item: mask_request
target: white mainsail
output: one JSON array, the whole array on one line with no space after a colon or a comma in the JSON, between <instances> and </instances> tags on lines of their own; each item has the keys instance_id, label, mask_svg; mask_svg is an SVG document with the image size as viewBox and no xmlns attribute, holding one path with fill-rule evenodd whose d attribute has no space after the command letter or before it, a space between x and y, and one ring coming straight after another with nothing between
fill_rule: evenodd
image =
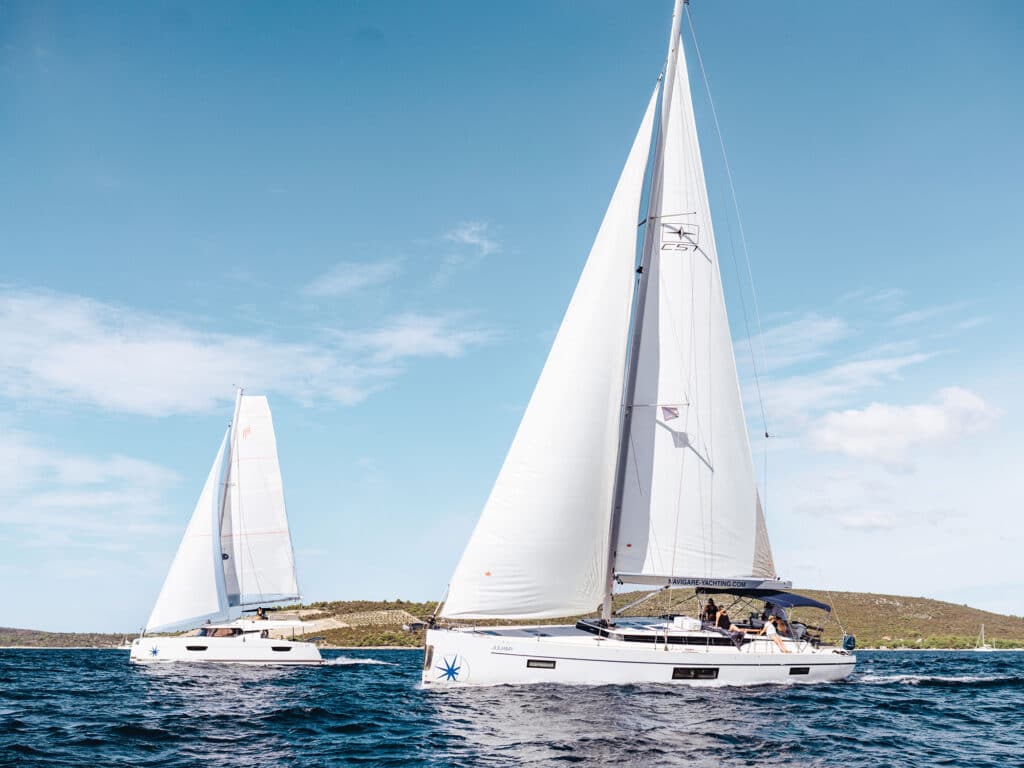
<instances>
[{"instance_id":1,"label":"white mainsail","mask_svg":"<svg viewBox=\"0 0 1024 768\"><path fill-rule=\"evenodd\" d=\"M231 458L226 477L227 487L221 525L222 562L229 606L235 607L298 599L299 594L272 418L266 397L241 395L236 410L230 449Z\"/></svg>"},{"instance_id":2,"label":"white mainsail","mask_svg":"<svg viewBox=\"0 0 1024 768\"><path fill-rule=\"evenodd\" d=\"M650 263L643 324L616 557L617 575L721 578L773 578L775 573L759 500L729 328L712 223L684 57L679 57L666 134L660 207L650 225L657 226Z\"/></svg>"},{"instance_id":3,"label":"white mainsail","mask_svg":"<svg viewBox=\"0 0 1024 768\"><path fill-rule=\"evenodd\" d=\"M636 257L636 225L658 91L653 96L567 313L487 504L453 576L441 616L467 618L546 618L589 612L604 598L604 614L610 613L610 579L654 583L670 579L774 579L774 564L758 493L738 381L685 62L678 33L681 6L678 2L663 90L661 126L650 172L650 201L646 222L644 271L633 309ZM630 328L641 332L627 367Z\"/></svg>"},{"instance_id":4,"label":"white mainsail","mask_svg":"<svg viewBox=\"0 0 1024 768\"><path fill-rule=\"evenodd\" d=\"M608 529L635 262L637 223L657 97L655 89L591 251L538 382L485 508L452 578L441 615L449 617L545 618L590 611L600 602L605 591L604 574L608 543Z\"/></svg>"},{"instance_id":5,"label":"white mainsail","mask_svg":"<svg viewBox=\"0 0 1024 768\"><path fill-rule=\"evenodd\" d=\"M225 434L193 513L146 626L146 632L172 631L198 625L208 620L228 619L228 607L223 584L219 531L220 483L228 436Z\"/></svg>"}]
</instances>

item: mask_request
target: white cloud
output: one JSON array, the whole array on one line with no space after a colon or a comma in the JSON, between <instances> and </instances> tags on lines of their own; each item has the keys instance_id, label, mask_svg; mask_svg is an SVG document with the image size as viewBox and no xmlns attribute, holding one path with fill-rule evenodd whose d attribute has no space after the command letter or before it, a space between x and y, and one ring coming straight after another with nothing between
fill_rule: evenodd
<instances>
[{"instance_id":1,"label":"white cloud","mask_svg":"<svg viewBox=\"0 0 1024 768\"><path fill-rule=\"evenodd\" d=\"M1015 515L1021 504L1021 490L1013 472L1021 464L1020 417L1007 407L1005 413L994 405L1014 403L1020 384L957 363L958 349L935 347L954 330L961 332L989 320L964 313L965 302L917 309L906 306L900 291L857 291L842 298L849 303L833 324L828 313L782 318L764 335L769 363L778 362L760 379L779 439L768 442L774 446L767 513L778 565L785 575L807 586L934 595L955 567L958 582L1000 583L1014 577L1015 554L1024 543ZM948 389L918 391L926 377L970 375L970 389L963 388L964 380L950 377ZM756 394L748 375L746 392L751 420L756 421Z\"/></svg>"},{"instance_id":2,"label":"white cloud","mask_svg":"<svg viewBox=\"0 0 1024 768\"><path fill-rule=\"evenodd\" d=\"M370 287L386 283L398 275L400 271L400 265L395 261L372 261L370 262L340 262L305 286L302 291L305 295L316 297L338 297Z\"/></svg>"},{"instance_id":3,"label":"white cloud","mask_svg":"<svg viewBox=\"0 0 1024 768\"><path fill-rule=\"evenodd\" d=\"M960 322L956 324L956 328L960 330L969 330L986 324L991 321L991 317L987 316L976 316Z\"/></svg>"},{"instance_id":4,"label":"white cloud","mask_svg":"<svg viewBox=\"0 0 1024 768\"><path fill-rule=\"evenodd\" d=\"M485 257L500 250L500 246L497 241L493 239L489 233L489 225L485 222L467 222L459 225L454 229L443 236L445 240L456 243L469 246L475 249L480 257Z\"/></svg>"},{"instance_id":5,"label":"white cloud","mask_svg":"<svg viewBox=\"0 0 1024 768\"><path fill-rule=\"evenodd\" d=\"M905 293L902 289L892 288L888 288L879 290L864 297L864 302L870 304L876 304L893 305L903 300Z\"/></svg>"},{"instance_id":6,"label":"white cloud","mask_svg":"<svg viewBox=\"0 0 1024 768\"><path fill-rule=\"evenodd\" d=\"M76 296L0 290L0 394L18 399L59 399L89 404L113 411L157 416L210 410L231 398L233 385L243 385L254 391L282 394L301 402L328 401L345 404L358 402L402 372L401 360L413 357L438 356L454 357L488 337L484 331L458 328L458 316L405 315L377 329L338 335L326 333L303 344L261 337L196 331L180 322Z\"/></svg>"},{"instance_id":7,"label":"white cloud","mask_svg":"<svg viewBox=\"0 0 1024 768\"><path fill-rule=\"evenodd\" d=\"M777 427L789 433L805 424L818 412L830 408L840 407L865 391L879 387L898 378L905 369L930 359L931 355L922 353L882 356L842 363L811 373L766 380L762 382L762 389Z\"/></svg>"},{"instance_id":8,"label":"white cloud","mask_svg":"<svg viewBox=\"0 0 1024 768\"><path fill-rule=\"evenodd\" d=\"M489 224L485 222L467 222L459 225L442 236L442 240L456 246L442 257L439 269L434 278L435 285L444 285L458 270L475 265L485 258L501 250L501 246L491 233Z\"/></svg>"},{"instance_id":9,"label":"white cloud","mask_svg":"<svg viewBox=\"0 0 1024 768\"><path fill-rule=\"evenodd\" d=\"M922 341L938 339L937 326L966 330L987 322L989 317L975 317L957 322L953 315L969 305L962 301L913 310L900 310L904 297L903 291L894 287L880 290L860 289L843 295L838 302L859 304L856 313L841 317L810 312L796 319L784 319L750 340L736 339L734 346L749 402L755 402L748 344L753 343L767 408L788 432L802 428L823 410L843 407L854 403L870 390L899 381L905 371L950 350L923 350ZM930 333L914 333L926 320L936 327ZM823 368L819 363L832 360Z\"/></svg>"},{"instance_id":10,"label":"white cloud","mask_svg":"<svg viewBox=\"0 0 1024 768\"><path fill-rule=\"evenodd\" d=\"M873 289L867 288L860 288L843 294L838 298L839 303L856 302L871 305L882 305L888 307L893 307L902 303L905 293L902 289L894 288Z\"/></svg>"},{"instance_id":11,"label":"white cloud","mask_svg":"<svg viewBox=\"0 0 1024 768\"><path fill-rule=\"evenodd\" d=\"M0 521L8 532L17 529L19 544L34 546L76 547L105 550L126 550L134 540L170 531L160 520L163 510L163 494L179 480L175 473L149 462L119 455L99 457L70 454L41 443L39 439L25 433L7 429L0 436Z\"/></svg>"},{"instance_id":12,"label":"white cloud","mask_svg":"<svg viewBox=\"0 0 1024 768\"><path fill-rule=\"evenodd\" d=\"M824 482L802 489L802 500L793 507L793 511L801 515L811 515L819 521L832 521L842 529L861 532L890 531L898 529L932 527L956 515L948 508L938 507L904 496L907 487L914 487L914 480L908 476L883 475L875 471L847 470L825 474Z\"/></svg>"},{"instance_id":13,"label":"white cloud","mask_svg":"<svg viewBox=\"0 0 1024 768\"><path fill-rule=\"evenodd\" d=\"M891 319L890 324L894 326L908 325L934 319L962 309L968 306L967 302L959 301L941 305L905 312L896 316Z\"/></svg>"},{"instance_id":14,"label":"white cloud","mask_svg":"<svg viewBox=\"0 0 1024 768\"><path fill-rule=\"evenodd\" d=\"M759 367L761 367L762 351L769 370L776 370L822 357L830 346L848 335L850 329L845 321L836 317L823 317L815 313L810 313L802 317L777 325L750 339L736 340L735 345L737 358L741 365L749 364L749 347L752 343Z\"/></svg>"},{"instance_id":15,"label":"white cloud","mask_svg":"<svg viewBox=\"0 0 1024 768\"><path fill-rule=\"evenodd\" d=\"M838 515L837 522L842 528L863 531L874 531L891 530L899 526L897 520L879 511L870 510L865 512L856 512Z\"/></svg>"},{"instance_id":16,"label":"white cloud","mask_svg":"<svg viewBox=\"0 0 1024 768\"><path fill-rule=\"evenodd\" d=\"M1024 545L1024 532L1017 520L1024 497L1014 473L1024 460L1017 437L1020 421L1009 425L1010 413L990 430L961 438L952 450L912 450L913 471L893 472L889 465L841 454L801 451L788 455L786 463L776 463L769 525L779 567L787 575L809 587L815 583L833 588L935 596L944 586L1008 582L1019 574L1017 551ZM986 606L986 599L973 604Z\"/></svg>"},{"instance_id":17,"label":"white cloud","mask_svg":"<svg viewBox=\"0 0 1024 768\"><path fill-rule=\"evenodd\" d=\"M395 318L383 328L359 332L345 332L338 334L350 348L370 353L372 360L379 364L388 364L402 358L439 356L453 358L462 356L468 348L488 342L494 335L491 331L479 329L459 329L456 324L459 319L458 315L432 316L410 313Z\"/></svg>"},{"instance_id":18,"label":"white cloud","mask_svg":"<svg viewBox=\"0 0 1024 768\"><path fill-rule=\"evenodd\" d=\"M910 449L926 446L944 446L952 448L960 437L987 427L995 417L996 411L978 396L962 388L952 387L940 391L935 402L904 406L873 403L864 408L827 413L810 431L811 444L819 450L838 453L854 458L875 460L888 463L901 463L906 461Z\"/></svg>"}]
</instances>

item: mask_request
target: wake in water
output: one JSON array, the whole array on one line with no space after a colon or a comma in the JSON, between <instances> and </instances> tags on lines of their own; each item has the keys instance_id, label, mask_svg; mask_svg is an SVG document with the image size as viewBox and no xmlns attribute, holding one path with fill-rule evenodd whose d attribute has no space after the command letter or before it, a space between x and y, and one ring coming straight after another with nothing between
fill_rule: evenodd
<instances>
[{"instance_id":1,"label":"wake in water","mask_svg":"<svg viewBox=\"0 0 1024 768\"><path fill-rule=\"evenodd\" d=\"M397 666L395 662L391 662L374 659L364 658L342 657L325 660L323 666L338 666L361 665Z\"/></svg>"},{"instance_id":2,"label":"wake in water","mask_svg":"<svg viewBox=\"0 0 1024 768\"><path fill-rule=\"evenodd\" d=\"M852 681L872 685L887 685L891 684L923 686L950 687L964 686L969 687L1024 686L1024 677L1014 676L958 675L950 676L932 676L915 674L874 675L868 674Z\"/></svg>"}]
</instances>

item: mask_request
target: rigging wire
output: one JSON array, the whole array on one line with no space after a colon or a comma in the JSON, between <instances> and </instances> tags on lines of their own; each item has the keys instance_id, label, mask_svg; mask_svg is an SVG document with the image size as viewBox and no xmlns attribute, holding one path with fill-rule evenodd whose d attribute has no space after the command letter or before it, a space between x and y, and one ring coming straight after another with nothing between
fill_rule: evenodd
<instances>
[{"instance_id":1,"label":"rigging wire","mask_svg":"<svg viewBox=\"0 0 1024 768\"><path fill-rule=\"evenodd\" d=\"M765 351L763 331L747 242L724 139L711 91L710 84L700 51L692 16L688 2L685 7L685 13L693 42L693 46L701 74L717 135L735 214L751 292L755 319L760 343L763 369L767 371L768 365ZM767 440L770 436L767 412L761 386L756 355L754 349L745 297L740 280L737 260L732 258L740 289L738 293L744 318L744 323L751 360L755 389L757 393L765 438L764 469L764 496L762 509L767 510L768 462Z\"/></svg>"}]
</instances>

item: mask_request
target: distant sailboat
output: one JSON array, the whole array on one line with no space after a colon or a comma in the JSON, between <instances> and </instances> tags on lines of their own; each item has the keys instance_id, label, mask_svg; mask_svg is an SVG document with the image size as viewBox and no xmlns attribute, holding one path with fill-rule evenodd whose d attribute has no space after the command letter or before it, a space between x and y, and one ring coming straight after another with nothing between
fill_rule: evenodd
<instances>
[{"instance_id":1,"label":"distant sailboat","mask_svg":"<svg viewBox=\"0 0 1024 768\"><path fill-rule=\"evenodd\" d=\"M987 652L996 650L994 646L986 642L985 637L984 624L981 624L980 631L976 646L973 650L981 652Z\"/></svg>"},{"instance_id":2,"label":"distant sailboat","mask_svg":"<svg viewBox=\"0 0 1024 768\"><path fill-rule=\"evenodd\" d=\"M266 397L245 395L239 389L232 423L223 439L189 523L142 636L132 642L130 660L138 664L176 661L293 664L321 664L320 651L311 643L270 638L301 623L266 620L265 606L299 599L292 545L285 507L274 428ZM145 633L173 632L195 628L199 630L186 636L156 637ZM256 613L257 618L242 618L244 612Z\"/></svg>"},{"instance_id":3,"label":"distant sailboat","mask_svg":"<svg viewBox=\"0 0 1024 768\"><path fill-rule=\"evenodd\" d=\"M739 621L743 634L686 616L616 620L611 597L616 584L638 584L660 589L687 587L765 602L764 617L798 606L830 607L784 591L790 584L777 578L759 495L744 417L684 56L679 56L682 0L676 0L667 65L651 99L553 346L484 510L452 577L439 617L449 626L428 629L422 681L426 686L534 682L600 683L677 682L700 685L827 681L845 678L855 667L852 636L841 649L824 647L790 622ZM601 618L570 625L458 627L460 619L529 620L588 614L601 604ZM642 251L637 260L638 220L643 228Z\"/></svg>"}]
</instances>

